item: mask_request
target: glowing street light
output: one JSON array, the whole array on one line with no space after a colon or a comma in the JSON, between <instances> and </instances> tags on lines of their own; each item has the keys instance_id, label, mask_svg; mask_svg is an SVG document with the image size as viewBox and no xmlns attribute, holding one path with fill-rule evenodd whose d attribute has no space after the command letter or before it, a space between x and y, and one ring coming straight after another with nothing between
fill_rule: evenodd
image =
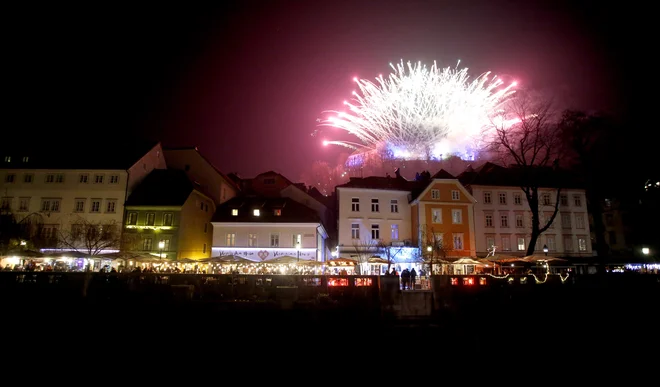
<instances>
[{"instance_id":1,"label":"glowing street light","mask_svg":"<svg viewBox=\"0 0 660 387\"><path fill-rule=\"evenodd\" d=\"M642 253L645 255L649 255L650 253L650 249L647 247L643 247L642 249Z\"/></svg>"},{"instance_id":2,"label":"glowing street light","mask_svg":"<svg viewBox=\"0 0 660 387\"><path fill-rule=\"evenodd\" d=\"M545 246L544 244L543 249L543 250L545 254L546 257L549 250L546 244Z\"/></svg>"},{"instance_id":3,"label":"glowing street light","mask_svg":"<svg viewBox=\"0 0 660 387\"><path fill-rule=\"evenodd\" d=\"M165 244L165 243L162 239L159 243L160 257L161 261L162 259L162 252L164 248Z\"/></svg>"}]
</instances>

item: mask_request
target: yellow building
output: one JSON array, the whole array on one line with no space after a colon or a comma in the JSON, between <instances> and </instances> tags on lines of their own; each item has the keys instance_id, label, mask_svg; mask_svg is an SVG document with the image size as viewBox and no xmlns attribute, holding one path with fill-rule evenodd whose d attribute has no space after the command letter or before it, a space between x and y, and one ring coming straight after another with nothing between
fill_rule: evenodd
<instances>
[{"instance_id":1,"label":"yellow building","mask_svg":"<svg viewBox=\"0 0 660 387\"><path fill-rule=\"evenodd\" d=\"M195 183L190 180L183 170L153 170L131 195L125 205L126 211L122 250L153 255L165 259L181 259L185 258L198 259L211 257L212 231L210 221L216 209L214 201L199 190Z\"/></svg>"},{"instance_id":2,"label":"yellow building","mask_svg":"<svg viewBox=\"0 0 660 387\"><path fill-rule=\"evenodd\" d=\"M455 177L444 170L440 170L421 191L414 193L411 203L411 209L413 244L421 247L424 251L428 245L435 243L441 243L445 256L449 258L464 257L476 257L474 229L474 205L476 201L460 182Z\"/></svg>"}]
</instances>

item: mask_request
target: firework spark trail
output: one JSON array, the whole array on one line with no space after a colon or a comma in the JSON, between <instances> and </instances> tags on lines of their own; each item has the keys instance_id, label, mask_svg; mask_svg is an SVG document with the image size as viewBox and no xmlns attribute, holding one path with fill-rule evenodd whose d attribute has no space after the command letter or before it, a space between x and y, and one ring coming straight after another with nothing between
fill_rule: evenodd
<instances>
[{"instance_id":1,"label":"firework spark trail","mask_svg":"<svg viewBox=\"0 0 660 387\"><path fill-rule=\"evenodd\" d=\"M386 79L381 75L375 78L375 82L363 79L354 79L359 88L359 92L353 92L353 100L343 102L347 108L346 112L328 111L334 115L320 122L320 126L330 126L344 130L356 136L361 143L342 141L324 141L325 145L334 144L358 150L372 150L386 147L394 152L395 156L410 158L438 157L443 154L457 153L464 154L478 147L483 130L488 126L502 102L514 92L515 83L502 88L503 81L487 72L471 81L466 68L461 69L448 67L440 69L435 62L430 68L420 62L404 64L402 60L397 66L390 64L393 71Z\"/></svg>"}]
</instances>

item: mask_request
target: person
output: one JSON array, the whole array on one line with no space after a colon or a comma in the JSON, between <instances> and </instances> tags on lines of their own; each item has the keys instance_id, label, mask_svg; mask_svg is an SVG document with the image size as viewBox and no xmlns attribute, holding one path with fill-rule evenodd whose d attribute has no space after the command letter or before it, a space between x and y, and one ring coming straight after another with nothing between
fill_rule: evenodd
<instances>
[{"instance_id":1,"label":"person","mask_svg":"<svg viewBox=\"0 0 660 387\"><path fill-rule=\"evenodd\" d=\"M415 282L417 274L415 268L412 268L411 272L410 270L410 288L413 289L415 288Z\"/></svg>"},{"instance_id":2,"label":"person","mask_svg":"<svg viewBox=\"0 0 660 387\"><path fill-rule=\"evenodd\" d=\"M401 275L402 281L402 285L403 289L408 289L409 287L410 276L410 272L407 267L402 271Z\"/></svg>"}]
</instances>

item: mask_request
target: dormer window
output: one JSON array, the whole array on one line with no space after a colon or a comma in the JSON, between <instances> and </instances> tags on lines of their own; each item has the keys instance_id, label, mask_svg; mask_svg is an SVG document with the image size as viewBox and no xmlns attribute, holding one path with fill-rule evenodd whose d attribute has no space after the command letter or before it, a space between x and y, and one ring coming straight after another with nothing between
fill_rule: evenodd
<instances>
[{"instance_id":1,"label":"dormer window","mask_svg":"<svg viewBox=\"0 0 660 387\"><path fill-rule=\"evenodd\" d=\"M266 178L263 180L264 184L269 185L275 184L275 178Z\"/></svg>"},{"instance_id":2,"label":"dormer window","mask_svg":"<svg viewBox=\"0 0 660 387\"><path fill-rule=\"evenodd\" d=\"M256 216L260 216L260 210L258 209L254 209L253 211L253 215Z\"/></svg>"},{"instance_id":3,"label":"dormer window","mask_svg":"<svg viewBox=\"0 0 660 387\"><path fill-rule=\"evenodd\" d=\"M28 156L24 156L23 159L23 163L27 163L29 161L29 157Z\"/></svg>"},{"instance_id":4,"label":"dormer window","mask_svg":"<svg viewBox=\"0 0 660 387\"><path fill-rule=\"evenodd\" d=\"M5 156L5 161L6 163L10 163L11 161L11 156Z\"/></svg>"},{"instance_id":5,"label":"dormer window","mask_svg":"<svg viewBox=\"0 0 660 387\"><path fill-rule=\"evenodd\" d=\"M281 216L282 212L282 210L280 209L274 209L274 215L277 216Z\"/></svg>"},{"instance_id":6,"label":"dormer window","mask_svg":"<svg viewBox=\"0 0 660 387\"><path fill-rule=\"evenodd\" d=\"M232 216L238 216L238 209L232 209Z\"/></svg>"}]
</instances>

